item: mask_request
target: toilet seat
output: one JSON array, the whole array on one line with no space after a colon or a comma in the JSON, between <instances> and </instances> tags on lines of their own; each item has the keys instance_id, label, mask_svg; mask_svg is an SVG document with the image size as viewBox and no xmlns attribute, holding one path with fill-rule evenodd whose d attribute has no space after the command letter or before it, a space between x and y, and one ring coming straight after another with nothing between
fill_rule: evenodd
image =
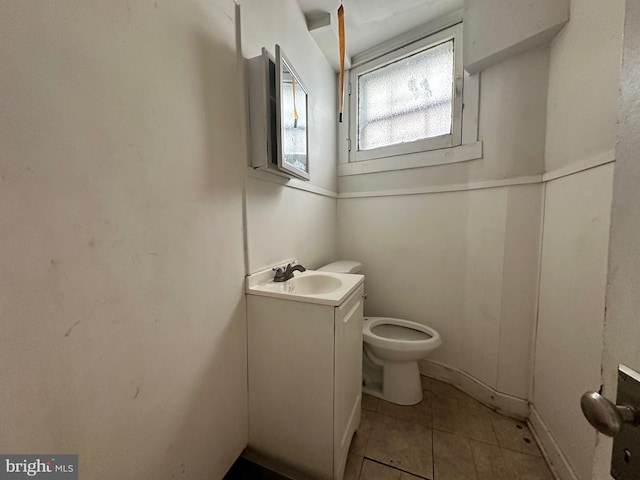
<instances>
[{"instance_id":1,"label":"toilet seat","mask_svg":"<svg viewBox=\"0 0 640 480\"><path fill-rule=\"evenodd\" d=\"M375 335L393 340L403 340L414 341L427 340L433 336L426 332L409 327L388 323L380 323L370 328L371 332Z\"/></svg>"},{"instance_id":2,"label":"toilet seat","mask_svg":"<svg viewBox=\"0 0 640 480\"><path fill-rule=\"evenodd\" d=\"M368 317L364 319L363 328L363 338L366 343L376 347L406 352L419 351L427 349L432 350L438 347L442 343L438 332L431 328L421 324L407 320L387 317Z\"/></svg>"}]
</instances>

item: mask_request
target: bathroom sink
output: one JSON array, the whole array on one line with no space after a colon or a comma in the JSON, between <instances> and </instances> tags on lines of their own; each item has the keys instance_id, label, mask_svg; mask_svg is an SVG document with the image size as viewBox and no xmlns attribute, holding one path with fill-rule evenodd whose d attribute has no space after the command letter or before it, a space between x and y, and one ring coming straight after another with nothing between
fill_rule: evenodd
<instances>
[{"instance_id":1,"label":"bathroom sink","mask_svg":"<svg viewBox=\"0 0 640 480\"><path fill-rule=\"evenodd\" d=\"M301 295L311 295L326 294L334 291L342 286L342 281L339 279L332 276L313 272L309 272L307 275L301 274L285 282L279 282L284 291Z\"/></svg>"},{"instance_id":2,"label":"bathroom sink","mask_svg":"<svg viewBox=\"0 0 640 480\"><path fill-rule=\"evenodd\" d=\"M331 305L338 305L364 281L363 275L333 273L308 270L304 272L295 272L294 277L284 282L273 282L273 271L270 269L247 277L246 293L250 294L280 298L311 303L317 303Z\"/></svg>"}]
</instances>

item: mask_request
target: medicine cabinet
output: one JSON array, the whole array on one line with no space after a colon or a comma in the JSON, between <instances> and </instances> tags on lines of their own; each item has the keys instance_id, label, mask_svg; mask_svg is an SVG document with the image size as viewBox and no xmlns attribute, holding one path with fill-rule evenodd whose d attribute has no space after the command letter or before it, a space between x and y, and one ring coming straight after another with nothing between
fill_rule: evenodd
<instances>
[{"instance_id":1,"label":"medicine cabinet","mask_svg":"<svg viewBox=\"0 0 640 480\"><path fill-rule=\"evenodd\" d=\"M261 55L248 60L248 77L251 145L251 164L254 168L266 170L279 175L309 180L308 137L308 90L280 47L276 45L275 58L263 47Z\"/></svg>"}]
</instances>

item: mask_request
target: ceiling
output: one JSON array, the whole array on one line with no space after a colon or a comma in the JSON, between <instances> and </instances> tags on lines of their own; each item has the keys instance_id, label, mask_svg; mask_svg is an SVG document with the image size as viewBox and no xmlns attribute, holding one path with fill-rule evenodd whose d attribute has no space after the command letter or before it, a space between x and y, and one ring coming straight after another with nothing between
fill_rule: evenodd
<instances>
[{"instance_id":1,"label":"ceiling","mask_svg":"<svg viewBox=\"0 0 640 480\"><path fill-rule=\"evenodd\" d=\"M399 35L463 7L463 0L342 0L345 13L345 27L346 47L349 55L354 56ZM307 15L319 12L335 12L340 4L340 0L297 0L303 12Z\"/></svg>"}]
</instances>

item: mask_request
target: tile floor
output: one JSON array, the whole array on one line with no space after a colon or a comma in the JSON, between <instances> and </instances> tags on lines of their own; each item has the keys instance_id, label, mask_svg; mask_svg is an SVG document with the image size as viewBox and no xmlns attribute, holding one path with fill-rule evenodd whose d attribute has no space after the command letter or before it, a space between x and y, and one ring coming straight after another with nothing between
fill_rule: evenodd
<instances>
[{"instance_id":1,"label":"tile floor","mask_svg":"<svg viewBox=\"0 0 640 480\"><path fill-rule=\"evenodd\" d=\"M423 376L424 400L418 405L406 407L393 404L365 395L363 399L361 425L352 442L344 480L412 480L419 479L442 480L554 480L526 424L498 414L450 385Z\"/></svg>"}]
</instances>

